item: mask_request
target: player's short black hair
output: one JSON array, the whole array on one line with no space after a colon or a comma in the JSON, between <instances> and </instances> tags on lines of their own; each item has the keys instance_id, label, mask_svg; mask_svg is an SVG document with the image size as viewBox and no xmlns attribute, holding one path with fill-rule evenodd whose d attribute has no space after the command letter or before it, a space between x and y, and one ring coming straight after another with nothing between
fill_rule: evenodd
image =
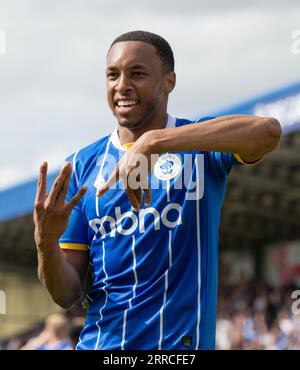
<instances>
[{"instance_id":1,"label":"player's short black hair","mask_svg":"<svg viewBox=\"0 0 300 370\"><path fill-rule=\"evenodd\" d=\"M155 47L156 51L162 62L164 67L166 68L167 72L173 72L175 64L173 52L169 44L165 39L158 35L150 32L138 30L136 31L131 31L123 34L117 37L111 44L110 49L115 44L119 42L134 41L139 41L147 43Z\"/></svg>"}]
</instances>

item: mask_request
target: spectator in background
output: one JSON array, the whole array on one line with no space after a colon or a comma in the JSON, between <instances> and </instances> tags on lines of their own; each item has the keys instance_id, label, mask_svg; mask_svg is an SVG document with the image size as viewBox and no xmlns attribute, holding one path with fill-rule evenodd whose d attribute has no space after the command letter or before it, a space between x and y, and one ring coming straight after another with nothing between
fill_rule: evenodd
<instances>
[{"instance_id":1,"label":"spectator in background","mask_svg":"<svg viewBox=\"0 0 300 370\"><path fill-rule=\"evenodd\" d=\"M56 313L51 315L46 319L45 326L44 330L36 337L29 340L25 346L20 349L27 350L72 350L72 345L70 337L70 324L68 319L62 313Z\"/></svg>"},{"instance_id":2,"label":"spectator in background","mask_svg":"<svg viewBox=\"0 0 300 370\"><path fill-rule=\"evenodd\" d=\"M216 340L218 349L273 349L277 350L286 349L300 349L300 316L294 315L291 310L293 301L291 299L292 291L298 288L294 286L277 288L272 288L262 282L254 281L246 284L235 286L231 285L220 288L220 294L218 312L217 335Z\"/></svg>"},{"instance_id":3,"label":"spectator in background","mask_svg":"<svg viewBox=\"0 0 300 370\"><path fill-rule=\"evenodd\" d=\"M254 349L258 350L269 349L279 349L300 350L300 315L294 315L291 309L293 302L291 295L293 291L300 288L296 286L271 288L266 284L260 281L255 281L236 285L224 286L220 288L219 307L217 326L217 349ZM0 349L18 349L24 345L23 349L55 349L58 344L65 343L66 349L74 349L78 341L80 332L84 322L84 310L78 305L67 311L66 316L59 314L49 316L45 325L38 325L29 332L14 336L4 342L0 343ZM55 334L58 322L65 322L64 336L59 329L59 335ZM34 338L29 341L28 338Z\"/></svg>"},{"instance_id":4,"label":"spectator in background","mask_svg":"<svg viewBox=\"0 0 300 370\"><path fill-rule=\"evenodd\" d=\"M0 348L2 350L18 350L23 347L26 342L21 340L23 339L17 336L15 337L10 338L5 347L2 348L2 345Z\"/></svg>"},{"instance_id":5,"label":"spectator in background","mask_svg":"<svg viewBox=\"0 0 300 370\"><path fill-rule=\"evenodd\" d=\"M84 318L82 317L74 317L72 321L70 331L70 337L72 349L76 350L76 346L79 340L80 335L82 330L84 326Z\"/></svg>"}]
</instances>

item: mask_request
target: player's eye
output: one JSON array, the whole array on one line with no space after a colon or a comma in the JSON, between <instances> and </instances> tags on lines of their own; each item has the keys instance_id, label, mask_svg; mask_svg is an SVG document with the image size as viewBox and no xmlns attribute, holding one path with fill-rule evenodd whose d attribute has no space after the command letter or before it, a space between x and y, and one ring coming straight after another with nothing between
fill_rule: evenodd
<instances>
[{"instance_id":1,"label":"player's eye","mask_svg":"<svg viewBox=\"0 0 300 370\"><path fill-rule=\"evenodd\" d=\"M116 72L108 72L107 75L107 79L110 80L114 80L118 77L118 73Z\"/></svg>"},{"instance_id":2,"label":"player's eye","mask_svg":"<svg viewBox=\"0 0 300 370\"><path fill-rule=\"evenodd\" d=\"M133 71L132 74L133 77L137 77L137 78L145 76L145 73L141 71Z\"/></svg>"}]
</instances>

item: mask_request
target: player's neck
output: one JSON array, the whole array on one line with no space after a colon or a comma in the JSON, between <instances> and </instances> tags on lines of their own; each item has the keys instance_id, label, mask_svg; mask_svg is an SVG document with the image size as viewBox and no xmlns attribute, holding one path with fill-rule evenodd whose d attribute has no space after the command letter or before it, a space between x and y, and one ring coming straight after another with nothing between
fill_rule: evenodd
<instances>
[{"instance_id":1,"label":"player's neck","mask_svg":"<svg viewBox=\"0 0 300 370\"><path fill-rule=\"evenodd\" d=\"M139 128L133 130L133 129L128 128L118 125L118 132L119 138L121 145L127 144L128 143L132 143L138 140L145 132L157 129L162 129L166 127L167 126L168 118L168 114L166 114L164 118L157 119L150 122L146 125Z\"/></svg>"}]
</instances>

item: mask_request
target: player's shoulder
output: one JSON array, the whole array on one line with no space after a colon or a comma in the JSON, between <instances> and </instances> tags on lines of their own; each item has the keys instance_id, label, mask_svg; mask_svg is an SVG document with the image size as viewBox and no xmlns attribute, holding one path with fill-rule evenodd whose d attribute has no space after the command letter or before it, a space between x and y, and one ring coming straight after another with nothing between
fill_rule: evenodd
<instances>
[{"instance_id":1,"label":"player's shoulder","mask_svg":"<svg viewBox=\"0 0 300 370\"><path fill-rule=\"evenodd\" d=\"M199 123L211 120L215 118L216 117L209 116L206 116L198 118L192 120L184 118L176 118L176 127L180 127L186 125L195 123Z\"/></svg>"},{"instance_id":2,"label":"player's shoulder","mask_svg":"<svg viewBox=\"0 0 300 370\"><path fill-rule=\"evenodd\" d=\"M72 166L77 183L78 183L80 179L86 175L90 168L93 168L93 165L96 163L99 156L105 152L110 135L108 135L78 150L65 159L70 162Z\"/></svg>"},{"instance_id":3,"label":"player's shoulder","mask_svg":"<svg viewBox=\"0 0 300 370\"><path fill-rule=\"evenodd\" d=\"M86 146L79 149L75 152L68 156L67 160L72 162L76 161L77 163L78 161L83 163L88 161L89 162L92 160L104 151L105 151L107 143L109 139L110 135L108 135Z\"/></svg>"}]
</instances>

